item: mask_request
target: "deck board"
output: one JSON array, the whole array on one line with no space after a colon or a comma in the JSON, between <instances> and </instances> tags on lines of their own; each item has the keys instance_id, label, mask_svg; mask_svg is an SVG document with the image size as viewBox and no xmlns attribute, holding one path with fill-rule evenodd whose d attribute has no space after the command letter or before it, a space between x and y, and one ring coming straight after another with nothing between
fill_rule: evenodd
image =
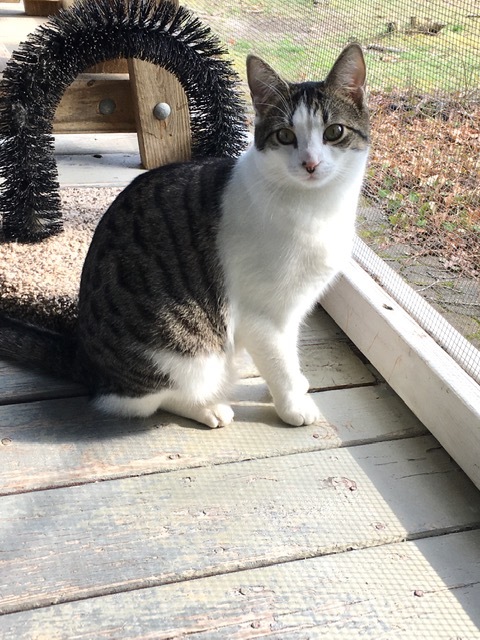
<instances>
[{"instance_id":1,"label":"deck board","mask_svg":"<svg viewBox=\"0 0 480 640\"><path fill-rule=\"evenodd\" d=\"M318 308L301 333L302 361L323 416L318 424L302 428L287 427L277 419L265 384L247 358L241 364L242 379L232 399L237 418L230 427L216 431L161 412L147 420L125 420L96 413L78 388L6 365L1 369L0 444L0 636L8 638L138 637L179 638L186 634L200 638L277 638L352 637L352 632L373 638L450 637L473 638L479 599L478 534L480 530L480 494L425 428L357 353L332 321ZM431 568L428 561L438 540L476 540L444 548ZM456 555L464 548L463 572L455 583ZM394 558L401 558L402 573L389 573ZM437 579L445 569L452 572L440 589ZM415 566L422 566L421 580L416 579ZM412 597L412 587L424 595ZM284 574L286 587L277 584Z\"/></svg>"},{"instance_id":2,"label":"deck board","mask_svg":"<svg viewBox=\"0 0 480 640\"><path fill-rule=\"evenodd\" d=\"M198 640L243 640L247 638L262 638L298 640L321 638L348 640L360 637L374 640L451 639L473 640L479 638L480 612L480 531L472 531L374 548L167 585L7 615L0 619L0 632L4 640L23 638L47 638L51 640L86 638L90 640L154 638L158 640L187 637Z\"/></svg>"},{"instance_id":3,"label":"deck board","mask_svg":"<svg viewBox=\"0 0 480 640\"><path fill-rule=\"evenodd\" d=\"M0 582L0 612L4 613L78 599L279 563L358 548L370 547L480 525L480 497L478 491L430 435L341 449L311 452L144 476L2 497L2 566Z\"/></svg>"},{"instance_id":4,"label":"deck board","mask_svg":"<svg viewBox=\"0 0 480 640\"><path fill-rule=\"evenodd\" d=\"M75 383L30 371L9 362L0 361L0 406L13 403L19 403L58 397L69 397L73 395L85 395L85 389Z\"/></svg>"},{"instance_id":5,"label":"deck board","mask_svg":"<svg viewBox=\"0 0 480 640\"><path fill-rule=\"evenodd\" d=\"M425 433L425 429L398 398L384 385L313 394L324 416L319 424L299 429L285 425L276 417L265 383L257 379L244 381L238 388L234 405L236 416L234 426L213 432L191 421L160 412L147 420L122 419L101 414L89 407L86 398L27 403L0 408L0 441L4 443L0 471L0 495L136 475L285 455L420 435ZM370 415L372 403L376 406L375 416Z\"/></svg>"},{"instance_id":6,"label":"deck board","mask_svg":"<svg viewBox=\"0 0 480 640\"><path fill-rule=\"evenodd\" d=\"M376 383L376 378L354 353L349 345L342 341L325 341L315 344L310 337L307 344L300 343L299 351L302 370L309 380L310 390L318 390L372 384ZM239 358L239 375L243 378L258 377L259 373L249 356L245 354Z\"/></svg>"},{"instance_id":7,"label":"deck board","mask_svg":"<svg viewBox=\"0 0 480 640\"><path fill-rule=\"evenodd\" d=\"M59 155L57 163L59 182L61 186L78 186L78 173L82 170L82 186L97 187L102 186L107 187L126 186L135 178L145 171L141 168L139 155L134 153L114 153L102 154L98 150L94 154L86 155L80 164L77 155Z\"/></svg>"}]
</instances>

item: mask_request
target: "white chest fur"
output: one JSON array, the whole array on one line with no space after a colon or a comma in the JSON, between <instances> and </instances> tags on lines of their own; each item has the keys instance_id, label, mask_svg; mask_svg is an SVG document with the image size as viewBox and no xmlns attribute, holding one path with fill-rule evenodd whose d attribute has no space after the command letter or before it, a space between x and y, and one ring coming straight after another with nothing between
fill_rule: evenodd
<instances>
[{"instance_id":1,"label":"white chest fur","mask_svg":"<svg viewBox=\"0 0 480 640\"><path fill-rule=\"evenodd\" d=\"M354 230L355 213L364 166L364 158L360 159L358 170L348 185L337 180L322 186L298 185L266 174L270 166L256 149L252 147L240 160L224 195L224 216L219 238L219 248L226 276L228 295L234 308L268 314L281 323L290 314L303 317L349 256Z\"/></svg>"}]
</instances>

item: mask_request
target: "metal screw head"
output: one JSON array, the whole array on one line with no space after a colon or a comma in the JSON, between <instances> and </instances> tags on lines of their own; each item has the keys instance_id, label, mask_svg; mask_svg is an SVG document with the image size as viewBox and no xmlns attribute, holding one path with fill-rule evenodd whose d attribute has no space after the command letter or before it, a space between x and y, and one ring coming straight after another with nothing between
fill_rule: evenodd
<instances>
[{"instance_id":1,"label":"metal screw head","mask_svg":"<svg viewBox=\"0 0 480 640\"><path fill-rule=\"evenodd\" d=\"M105 115L112 115L114 112L116 108L116 104L114 100L112 99L108 98L100 101L98 106L100 114Z\"/></svg>"},{"instance_id":2,"label":"metal screw head","mask_svg":"<svg viewBox=\"0 0 480 640\"><path fill-rule=\"evenodd\" d=\"M168 103L161 102L156 104L153 110L153 114L156 119L160 120L164 120L168 118L171 112L171 109Z\"/></svg>"}]
</instances>

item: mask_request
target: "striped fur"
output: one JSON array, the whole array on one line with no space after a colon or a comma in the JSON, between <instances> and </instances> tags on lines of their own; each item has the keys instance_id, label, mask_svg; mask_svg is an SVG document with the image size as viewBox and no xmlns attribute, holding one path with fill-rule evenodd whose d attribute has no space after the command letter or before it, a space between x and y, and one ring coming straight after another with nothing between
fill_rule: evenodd
<instances>
[{"instance_id":1,"label":"striped fur","mask_svg":"<svg viewBox=\"0 0 480 640\"><path fill-rule=\"evenodd\" d=\"M215 243L221 213L220 196L233 167L233 159L207 159L188 164L169 165L141 175L115 200L100 222L85 262L80 288L78 332L84 371L97 391L138 395L164 386L166 381L151 358L152 351L163 349L194 358L197 354L223 351L227 327L227 308Z\"/></svg>"}]
</instances>

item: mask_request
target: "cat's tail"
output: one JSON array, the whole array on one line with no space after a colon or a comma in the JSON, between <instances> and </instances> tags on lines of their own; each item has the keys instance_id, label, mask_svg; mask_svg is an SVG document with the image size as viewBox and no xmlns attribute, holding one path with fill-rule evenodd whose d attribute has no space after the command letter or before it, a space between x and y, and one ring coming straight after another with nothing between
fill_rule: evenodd
<instances>
[{"instance_id":1,"label":"cat's tail","mask_svg":"<svg viewBox=\"0 0 480 640\"><path fill-rule=\"evenodd\" d=\"M83 382L77 364L77 344L74 334L60 333L38 326L29 324L0 315L0 358L4 358L40 371L67 378L72 381Z\"/></svg>"}]
</instances>

